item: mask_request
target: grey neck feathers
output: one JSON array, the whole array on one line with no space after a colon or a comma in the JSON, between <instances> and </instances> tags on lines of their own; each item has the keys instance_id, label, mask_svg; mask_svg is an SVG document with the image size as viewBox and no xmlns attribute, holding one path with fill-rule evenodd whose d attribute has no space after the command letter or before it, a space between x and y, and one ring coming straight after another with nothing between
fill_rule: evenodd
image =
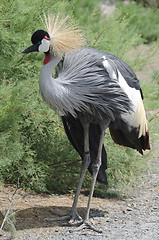
<instances>
[{"instance_id":1,"label":"grey neck feathers","mask_svg":"<svg viewBox=\"0 0 159 240\"><path fill-rule=\"evenodd\" d=\"M56 66L57 66L61 59L61 57L53 55L51 55L51 60L45 65L43 67L41 71L42 72L43 70L46 74L47 72L47 78L48 76L52 77L52 74Z\"/></svg>"},{"instance_id":2,"label":"grey neck feathers","mask_svg":"<svg viewBox=\"0 0 159 240\"><path fill-rule=\"evenodd\" d=\"M57 56L52 55L52 59L46 64L43 67L40 73L39 80L39 85L41 94L44 101L53 109L59 111L61 110L62 112L64 111L60 109L63 109L61 102L61 95L63 91L62 84L61 85L59 80L58 82L58 78L53 79L52 74L53 72L58 63L60 62L61 58Z\"/></svg>"}]
</instances>

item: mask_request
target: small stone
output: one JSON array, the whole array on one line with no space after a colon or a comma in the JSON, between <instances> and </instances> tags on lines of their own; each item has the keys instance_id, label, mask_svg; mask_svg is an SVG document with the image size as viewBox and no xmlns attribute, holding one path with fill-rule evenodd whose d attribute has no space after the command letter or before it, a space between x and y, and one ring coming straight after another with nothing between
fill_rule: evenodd
<instances>
[{"instance_id":1,"label":"small stone","mask_svg":"<svg viewBox=\"0 0 159 240\"><path fill-rule=\"evenodd\" d=\"M155 210L159 208L156 206L153 207L154 211Z\"/></svg>"},{"instance_id":2,"label":"small stone","mask_svg":"<svg viewBox=\"0 0 159 240\"><path fill-rule=\"evenodd\" d=\"M139 222L135 222L136 226L137 225L141 224Z\"/></svg>"},{"instance_id":3,"label":"small stone","mask_svg":"<svg viewBox=\"0 0 159 240\"><path fill-rule=\"evenodd\" d=\"M132 207L136 207L136 203L132 203Z\"/></svg>"},{"instance_id":4,"label":"small stone","mask_svg":"<svg viewBox=\"0 0 159 240\"><path fill-rule=\"evenodd\" d=\"M131 208L127 208L127 211L133 211L133 209Z\"/></svg>"},{"instance_id":5,"label":"small stone","mask_svg":"<svg viewBox=\"0 0 159 240\"><path fill-rule=\"evenodd\" d=\"M110 222L110 221L109 217L107 220L106 218L106 222Z\"/></svg>"},{"instance_id":6,"label":"small stone","mask_svg":"<svg viewBox=\"0 0 159 240\"><path fill-rule=\"evenodd\" d=\"M59 232L59 230L57 229L55 229L55 232Z\"/></svg>"}]
</instances>

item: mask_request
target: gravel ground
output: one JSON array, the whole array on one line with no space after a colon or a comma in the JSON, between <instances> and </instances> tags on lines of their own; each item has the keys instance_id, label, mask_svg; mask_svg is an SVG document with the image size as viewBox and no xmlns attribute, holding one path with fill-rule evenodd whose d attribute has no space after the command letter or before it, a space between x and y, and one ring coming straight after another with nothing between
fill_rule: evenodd
<instances>
[{"instance_id":1,"label":"gravel ground","mask_svg":"<svg viewBox=\"0 0 159 240\"><path fill-rule=\"evenodd\" d=\"M105 239L118 240L158 240L159 238L159 162L157 157L150 162L154 167L153 171L150 172L146 171L143 174L143 181L135 188L135 192L131 190L128 194L129 198L117 199L107 199L93 198L91 214L91 222L104 231L102 233L98 233L85 229L79 232L71 232L72 227L61 226L61 223L45 223L44 218L50 214L50 209L64 213L69 212L72 202L72 196L68 195L68 196L63 195L52 198L51 196L34 194L35 195L28 194L21 190L17 193L14 202L14 210L16 214L16 221L15 225L16 229L16 235L15 240L47 240L51 239L58 240L85 240L83 239L94 240L96 239L101 240ZM1 206L6 206L7 194L11 193L15 190L7 187L2 190L3 198L0 194L0 200ZM88 198L85 196L80 196L79 201L79 213L83 215ZM10 233L6 232L0 239L5 240L10 240Z\"/></svg>"},{"instance_id":2,"label":"gravel ground","mask_svg":"<svg viewBox=\"0 0 159 240\"><path fill-rule=\"evenodd\" d=\"M110 200L107 210L99 211L94 211L91 215L96 215L97 213L98 217L93 217L93 222L103 230L102 234L95 233L91 231L86 230L79 233L68 233L69 229L66 230L66 232L63 232L58 235L51 236L46 239L61 239L65 240L74 239L82 240L87 239L91 239L93 240L98 238L98 240L109 239L114 240L118 239L119 240L133 239L136 240L140 239L141 240L159 240L159 176L159 162L156 158L151 163L156 167L153 173L146 171L144 174L144 180L141 185L139 185L135 193L130 197L124 200L119 201L115 202Z\"/></svg>"}]
</instances>

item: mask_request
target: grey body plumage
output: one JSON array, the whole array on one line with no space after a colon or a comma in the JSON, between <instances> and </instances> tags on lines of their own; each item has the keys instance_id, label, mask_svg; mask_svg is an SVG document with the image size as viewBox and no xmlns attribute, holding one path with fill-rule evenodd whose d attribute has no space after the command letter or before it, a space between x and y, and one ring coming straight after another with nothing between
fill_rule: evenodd
<instances>
[{"instance_id":1,"label":"grey body plumage","mask_svg":"<svg viewBox=\"0 0 159 240\"><path fill-rule=\"evenodd\" d=\"M40 87L43 98L46 103L55 110L59 111L61 115L67 115L68 113L75 117L81 112L89 113L92 117L95 116L95 121L101 121L108 118L112 121L116 119L121 117L121 113L125 113L131 110L131 104L132 104L127 95L120 87L115 79L110 79L109 75L104 68L102 61L102 57L105 56L109 59L110 55L112 57L114 56L100 51L94 51L94 49L88 48L84 48L71 54L66 54L63 63L62 67L59 73L58 78L53 79L43 78L46 66L44 66L41 72L40 77ZM53 56L52 60L47 64L47 71L49 74L53 67L53 63L56 57ZM47 86L47 91L45 90Z\"/></svg>"}]
</instances>

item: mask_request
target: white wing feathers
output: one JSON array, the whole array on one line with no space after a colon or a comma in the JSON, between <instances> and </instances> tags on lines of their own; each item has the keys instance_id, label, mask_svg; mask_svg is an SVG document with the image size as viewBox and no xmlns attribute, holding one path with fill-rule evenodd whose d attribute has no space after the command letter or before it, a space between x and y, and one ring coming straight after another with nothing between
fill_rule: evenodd
<instances>
[{"instance_id":1,"label":"white wing feathers","mask_svg":"<svg viewBox=\"0 0 159 240\"><path fill-rule=\"evenodd\" d=\"M142 135L145 136L148 129L147 123L145 110L143 104L141 96L140 91L136 89L129 86L127 82L124 78L119 70L117 68L117 75L115 72L108 58L107 60L105 56L103 58L103 65L108 73L109 73L110 78L116 79L116 80L122 89L127 95L128 97L131 101L133 105L132 109L130 112L124 113L122 115L123 120L129 124L131 126L138 129L139 131L139 137L138 135L139 139Z\"/></svg>"}]
</instances>

